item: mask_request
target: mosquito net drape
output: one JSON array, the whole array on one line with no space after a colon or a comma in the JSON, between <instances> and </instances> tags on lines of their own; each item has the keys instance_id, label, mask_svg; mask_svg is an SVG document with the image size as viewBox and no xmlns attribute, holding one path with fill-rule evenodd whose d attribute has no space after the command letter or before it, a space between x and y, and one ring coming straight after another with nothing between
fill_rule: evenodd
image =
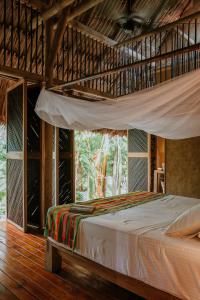
<instances>
[{"instance_id":1,"label":"mosquito net drape","mask_svg":"<svg viewBox=\"0 0 200 300\"><path fill-rule=\"evenodd\" d=\"M84 130L91 130L105 128L117 130L123 130L135 128L166 138L177 139L200 136L200 70L196 70L151 88L112 100L92 102L77 99L60 95L43 89L40 94L35 109L40 118L53 125L58 127L71 129Z\"/></svg>"}]
</instances>

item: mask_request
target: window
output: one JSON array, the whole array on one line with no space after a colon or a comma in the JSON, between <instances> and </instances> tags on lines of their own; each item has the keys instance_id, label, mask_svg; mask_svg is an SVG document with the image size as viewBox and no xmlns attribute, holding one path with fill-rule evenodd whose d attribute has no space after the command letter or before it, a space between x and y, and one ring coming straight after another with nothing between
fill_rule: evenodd
<instances>
[{"instance_id":1,"label":"window","mask_svg":"<svg viewBox=\"0 0 200 300\"><path fill-rule=\"evenodd\" d=\"M127 193L128 161L127 136L112 136L108 134L104 134L87 131L75 131L75 149L76 161L75 165L76 173L76 201L84 201L101 197L106 197L120 194Z\"/></svg>"}]
</instances>

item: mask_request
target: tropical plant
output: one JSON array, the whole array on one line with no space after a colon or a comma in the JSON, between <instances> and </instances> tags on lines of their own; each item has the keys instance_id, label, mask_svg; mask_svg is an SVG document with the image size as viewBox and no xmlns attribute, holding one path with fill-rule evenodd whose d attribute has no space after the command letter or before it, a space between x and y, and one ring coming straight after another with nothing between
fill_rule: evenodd
<instances>
[{"instance_id":1,"label":"tropical plant","mask_svg":"<svg viewBox=\"0 0 200 300\"><path fill-rule=\"evenodd\" d=\"M76 167L76 197L78 201L114 195L126 192L127 190L127 137L115 136L111 136L107 134L96 133L87 131L76 131L75 134Z\"/></svg>"}]
</instances>

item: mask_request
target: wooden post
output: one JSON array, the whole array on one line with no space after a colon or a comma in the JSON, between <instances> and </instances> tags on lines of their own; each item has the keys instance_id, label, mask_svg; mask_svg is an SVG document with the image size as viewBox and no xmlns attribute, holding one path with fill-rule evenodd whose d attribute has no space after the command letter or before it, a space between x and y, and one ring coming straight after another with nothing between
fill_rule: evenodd
<instances>
[{"instance_id":1,"label":"wooden post","mask_svg":"<svg viewBox=\"0 0 200 300\"><path fill-rule=\"evenodd\" d=\"M46 270L50 272L57 273L61 270L62 259L61 255L59 255L57 248L54 247L49 240L47 240L46 249L46 255L45 266Z\"/></svg>"},{"instance_id":2,"label":"wooden post","mask_svg":"<svg viewBox=\"0 0 200 300\"><path fill-rule=\"evenodd\" d=\"M43 121L42 120L41 131L41 168L41 224L43 228L45 225L46 214L49 207L52 206L52 179L53 173L52 175L53 165L53 126ZM50 84L47 79L48 69L48 60L51 42L52 40L52 21L48 20L46 23L46 32L45 65L45 77L47 81L46 86Z\"/></svg>"},{"instance_id":3,"label":"wooden post","mask_svg":"<svg viewBox=\"0 0 200 300\"><path fill-rule=\"evenodd\" d=\"M75 151L74 134L74 130L71 130L70 133L70 144L71 160L70 158L71 164L71 189L72 201L75 202L76 198L76 182L75 177L76 179L75 168Z\"/></svg>"}]
</instances>

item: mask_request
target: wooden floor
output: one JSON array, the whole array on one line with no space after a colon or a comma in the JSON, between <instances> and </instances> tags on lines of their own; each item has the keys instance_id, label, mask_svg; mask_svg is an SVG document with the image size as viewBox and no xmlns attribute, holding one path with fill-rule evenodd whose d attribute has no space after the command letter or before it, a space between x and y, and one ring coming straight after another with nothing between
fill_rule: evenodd
<instances>
[{"instance_id":1,"label":"wooden floor","mask_svg":"<svg viewBox=\"0 0 200 300\"><path fill-rule=\"evenodd\" d=\"M38 236L31 234L25 234L11 225L4 222L0 221L0 299L12 300L21 299L31 300L34 299L60 299L72 299L89 300L93 299L110 300L118 299L129 300L141 299L141 298L112 284L107 282L79 267L71 264L64 259L63 264L62 272L58 275L46 272L44 269L45 247L45 240L42 236Z\"/></svg>"}]
</instances>

